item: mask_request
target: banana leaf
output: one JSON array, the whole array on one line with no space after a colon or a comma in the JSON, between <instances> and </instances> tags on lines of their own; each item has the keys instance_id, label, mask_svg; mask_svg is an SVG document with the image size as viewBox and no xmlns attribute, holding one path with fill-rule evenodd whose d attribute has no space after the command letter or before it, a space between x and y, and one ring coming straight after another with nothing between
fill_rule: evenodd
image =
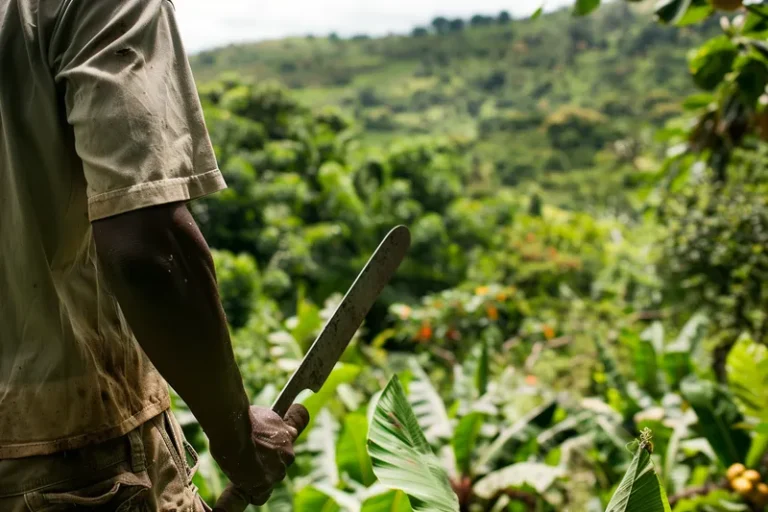
<instances>
[{"instance_id":1,"label":"banana leaf","mask_svg":"<svg viewBox=\"0 0 768 512\"><path fill-rule=\"evenodd\" d=\"M472 455L476 447L477 439L481 428L485 419L485 415L475 412L465 416L460 421L456 428L452 442L457 468L462 475L469 475Z\"/></svg>"},{"instance_id":2,"label":"banana leaf","mask_svg":"<svg viewBox=\"0 0 768 512\"><path fill-rule=\"evenodd\" d=\"M557 479L566 475L566 468L539 463L531 462L520 462L490 473L476 483L473 488L476 495L485 499L491 499L499 493L510 488L517 488L525 486L530 486L540 494L544 493Z\"/></svg>"},{"instance_id":3,"label":"banana leaf","mask_svg":"<svg viewBox=\"0 0 768 512\"><path fill-rule=\"evenodd\" d=\"M336 442L339 428L338 423L328 410L324 408L316 417L314 427L307 436L307 441L302 448L312 454L311 468L305 479L306 484L326 484L335 487L339 482L339 473L336 460Z\"/></svg>"},{"instance_id":4,"label":"banana leaf","mask_svg":"<svg viewBox=\"0 0 768 512\"><path fill-rule=\"evenodd\" d=\"M698 418L698 423L696 427L707 440L724 467L729 467L735 463L743 463L749 450L751 442L749 434L738 426L744 422L744 418L728 392L713 382L698 379L694 376L688 376L681 383L681 392L694 410Z\"/></svg>"},{"instance_id":5,"label":"banana leaf","mask_svg":"<svg viewBox=\"0 0 768 512\"><path fill-rule=\"evenodd\" d=\"M654 470L650 453L642 442L636 452L625 475L608 505L605 512L670 512L671 510L666 494Z\"/></svg>"},{"instance_id":6,"label":"banana leaf","mask_svg":"<svg viewBox=\"0 0 768 512\"><path fill-rule=\"evenodd\" d=\"M344 420L343 428L336 449L336 461L340 472L346 473L354 480L366 486L373 484L375 480L370 458L367 451L366 440L368 429L368 423L366 415L359 414L349 414Z\"/></svg>"},{"instance_id":7,"label":"banana leaf","mask_svg":"<svg viewBox=\"0 0 768 512\"><path fill-rule=\"evenodd\" d=\"M741 337L734 346L728 355L726 364L729 388L740 404L746 414L762 421L768 421L768 349L763 345L758 344L748 337Z\"/></svg>"},{"instance_id":8,"label":"banana leaf","mask_svg":"<svg viewBox=\"0 0 768 512\"><path fill-rule=\"evenodd\" d=\"M416 361L412 359L409 362L409 367L413 375L413 379L408 386L408 400L427 439L431 442L436 442L442 439L451 439L453 432L452 426L443 401L426 373Z\"/></svg>"},{"instance_id":9,"label":"banana leaf","mask_svg":"<svg viewBox=\"0 0 768 512\"><path fill-rule=\"evenodd\" d=\"M374 472L381 483L393 489L401 490L407 494L414 511L449 512L458 512L459 508L458 500L450 485L447 474L431 449L418 423L416 416L410 406L397 376L393 376L378 400L369 430L368 439L368 451L372 461Z\"/></svg>"},{"instance_id":10,"label":"banana leaf","mask_svg":"<svg viewBox=\"0 0 768 512\"><path fill-rule=\"evenodd\" d=\"M492 470L491 465L499 459L502 455L506 446L512 439L519 438L529 432L533 435L538 435L540 430L548 426L551 422L557 409L558 403L556 400L552 400L532 410L508 428L501 431L497 438L481 452L473 469L475 474L482 474Z\"/></svg>"},{"instance_id":11,"label":"banana leaf","mask_svg":"<svg viewBox=\"0 0 768 512\"><path fill-rule=\"evenodd\" d=\"M392 491L368 498L362 505L361 512L411 512L411 507L407 495L401 491Z\"/></svg>"}]
</instances>

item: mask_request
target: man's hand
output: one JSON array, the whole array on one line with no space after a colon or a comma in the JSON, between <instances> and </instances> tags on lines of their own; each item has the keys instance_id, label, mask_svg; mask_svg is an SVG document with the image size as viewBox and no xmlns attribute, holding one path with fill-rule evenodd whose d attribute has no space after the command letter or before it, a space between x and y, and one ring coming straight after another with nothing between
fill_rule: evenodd
<instances>
[{"instance_id":1,"label":"man's hand","mask_svg":"<svg viewBox=\"0 0 768 512\"><path fill-rule=\"evenodd\" d=\"M249 408L250 433L249 438L237 446L222 446L212 440L210 449L213 457L241 494L245 495L251 504L262 505L267 501L274 487L285 478L287 469L295 460L293 444L309 422L309 414L302 405L292 405L284 419L270 409L255 407Z\"/></svg>"}]
</instances>

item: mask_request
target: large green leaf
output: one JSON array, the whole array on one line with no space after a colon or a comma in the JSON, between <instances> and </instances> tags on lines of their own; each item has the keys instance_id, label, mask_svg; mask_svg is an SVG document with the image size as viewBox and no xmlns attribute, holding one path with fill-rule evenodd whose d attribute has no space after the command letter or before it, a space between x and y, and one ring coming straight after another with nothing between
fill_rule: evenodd
<instances>
[{"instance_id":1,"label":"large green leaf","mask_svg":"<svg viewBox=\"0 0 768 512\"><path fill-rule=\"evenodd\" d=\"M362 370L359 366L355 365L339 363L332 371L325 383L318 393L313 394L304 399L302 403L307 409L310 414L310 423L305 433L310 431L314 423L315 416L319 413L320 409L327 405L329 401L333 398L339 385L352 382Z\"/></svg>"},{"instance_id":2,"label":"large green leaf","mask_svg":"<svg viewBox=\"0 0 768 512\"><path fill-rule=\"evenodd\" d=\"M656 348L659 344L654 337L659 332L655 329L650 329L638 337L633 337L633 354L636 380L641 387L650 394L657 397L661 391L659 383L659 369L658 367L659 353ZM660 345L663 347L663 338Z\"/></svg>"},{"instance_id":3,"label":"large green leaf","mask_svg":"<svg viewBox=\"0 0 768 512\"><path fill-rule=\"evenodd\" d=\"M521 462L490 473L475 484L473 490L480 498L489 499L507 489L520 487L527 485L533 488L539 493L543 493L553 484L555 480L565 475L566 468L531 462Z\"/></svg>"},{"instance_id":4,"label":"large green leaf","mask_svg":"<svg viewBox=\"0 0 768 512\"><path fill-rule=\"evenodd\" d=\"M751 441L749 434L738 426L743 423L744 419L728 393L714 382L702 380L690 375L681 382L681 393L695 411L699 421L697 428L708 441L724 467L728 467L737 462L743 463L749 450Z\"/></svg>"},{"instance_id":5,"label":"large green leaf","mask_svg":"<svg viewBox=\"0 0 768 512\"><path fill-rule=\"evenodd\" d=\"M526 433L530 433L533 435L538 435L540 430L549 425L552 420L558 405L556 400L552 400L532 410L509 427L501 431L491 444L482 450L473 468L474 474L482 474L491 470L492 464L500 458L509 442L514 439L518 439L522 440Z\"/></svg>"},{"instance_id":6,"label":"large green leaf","mask_svg":"<svg viewBox=\"0 0 768 512\"><path fill-rule=\"evenodd\" d=\"M411 507L407 495L401 491L393 490L382 494L377 495L367 499L362 505L361 512L411 512Z\"/></svg>"},{"instance_id":7,"label":"large green leaf","mask_svg":"<svg viewBox=\"0 0 768 512\"><path fill-rule=\"evenodd\" d=\"M763 421L768 421L768 348L754 342L751 338L744 336L739 339L730 352L727 359L727 372L730 389L742 406L745 413Z\"/></svg>"},{"instance_id":8,"label":"large green leaf","mask_svg":"<svg viewBox=\"0 0 768 512\"><path fill-rule=\"evenodd\" d=\"M712 13L713 9L708 0L660 0L657 4L655 11L658 20L662 23L672 24L680 26L687 25L701 21Z\"/></svg>"},{"instance_id":9,"label":"large green leaf","mask_svg":"<svg viewBox=\"0 0 768 512\"><path fill-rule=\"evenodd\" d=\"M713 90L722 82L726 74L730 72L738 53L737 47L733 43L727 36L723 35L712 39L697 49L690 61L690 69L695 83L704 90Z\"/></svg>"},{"instance_id":10,"label":"large green leaf","mask_svg":"<svg viewBox=\"0 0 768 512\"><path fill-rule=\"evenodd\" d=\"M341 512L342 508L332 497L312 486L304 487L296 496L294 503L294 512Z\"/></svg>"},{"instance_id":11,"label":"large green leaf","mask_svg":"<svg viewBox=\"0 0 768 512\"><path fill-rule=\"evenodd\" d=\"M682 379L693 372L695 367L703 365L700 354L703 340L707 332L709 320L703 313L697 313L688 320L676 339L666 347L663 360L665 370L671 386L676 389Z\"/></svg>"},{"instance_id":12,"label":"large green leaf","mask_svg":"<svg viewBox=\"0 0 768 512\"><path fill-rule=\"evenodd\" d=\"M580 16L585 15L590 13L599 7L601 2L600 0L576 0L574 7L574 13Z\"/></svg>"},{"instance_id":13,"label":"large green leaf","mask_svg":"<svg viewBox=\"0 0 768 512\"><path fill-rule=\"evenodd\" d=\"M605 512L669 512L671 509L664 490L654 470L650 454L642 442L636 452L625 475L608 505Z\"/></svg>"},{"instance_id":14,"label":"large green leaf","mask_svg":"<svg viewBox=\"0 0 768 512\"><path fill-rule=\"evenodd\" d=\"M340 472L345 472L356 481L366 486L371 485L375 480L370 458L367 451L366 440L368 429L368 422L365 415L357 413L347 415L344 420L343 428L336 449L336 460Z\"/></svg>"},{"instance_id":15,"label":"large green leaf","mask_svg":"<svg viewBox=\"0 0 768 512\"><path fill-rule=\"evenodd\" d=\"M325 407L317 415L314 422L314 427L307 436L307 441L302 448L312 454L311 468L306 477L307 483L316 484L326 484L335 487L339 482L339 473L336 460L336 441L339 428L338 423Z\"/></svg>"},{"instance_id":16,"label":"large green leaf","mask_svg":"<svg viewBox=\"0 0 768 512\"><path fill-rule=\"evenodd\" d=\"M630 392L639 389L636 387L632 390L628 387L626 379L620 371L618 363L611 352L597 335L594 339L597 350L598 357L604 368L607 384L613 391L613 397L617 398L617 403L611 403L615 408L621 412L625 419L629 419L642 408L638 403L637 398L637 393Z\"/></svg>"},{"instance_id":17,"label":"large green leaf","mask_svg":"<svg viewBox=\"0 0 768 512\"><path fill-rule=\"evenodd\" d=\"M453 449L456 461L456 465L459 472L463 475L468 475L470 471L471 457L475 449L478 436L486 416L481 413L475 412L463 417L459 422L455 430L452 442Z\"/></svg>"},{"instance_id":18,"label":"large green leaf","mask_svg":"<svg viewBox=\"0 0 768 512\"><path fill-rule=\"evenodd\" d=\"M426 373L416 361L411 359L408 365L414 377L408 385L408 400L427 439L431 442L435 442L441 439L449 439L452 435L452 428L449 417L442 399Z\"/></svg>"},{"instance_id":19,"label":"large green leaf","mask_svg":"<svg viewBox=\"0 0 768 512\"><path fill-rule=\"evenodd\" d=\"M451 487L446 473L432 451L410 406L397 376L393 376L379 398L369 430L368 441L368 451L373 463L374 472L382 484L394 489L403 490L409 497L411 505L415 511L450 512L457 512L459 508L458 500Z\"/></svg>"},{"instance_id":20,"label":"large green leaf","mask_svg":"<svg viewBox=\"0 0 768 512\"><path fill-rule=\"evenodd\" d=\"M657 4L655 13L659 21L663 23L675 23L684 16L691 4L691 0L662 0Z\"/></svg>"}]
</instances>

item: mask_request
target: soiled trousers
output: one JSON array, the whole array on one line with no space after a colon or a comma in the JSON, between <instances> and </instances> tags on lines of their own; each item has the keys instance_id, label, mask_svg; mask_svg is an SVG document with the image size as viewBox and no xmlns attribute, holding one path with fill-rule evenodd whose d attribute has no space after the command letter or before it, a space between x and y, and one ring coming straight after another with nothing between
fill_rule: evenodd
<instances>
[{"instance_id":1,"label":"soiled trousers","mask_svg":"<svg viewBox=\"0 0 768 512\"><path fill-rule=\"evenodd\" d=\"M166 411L122 437L84 448L50 455L0 460L0 512L210 512L210 508L201 499L191 481L197 467L197 456L192 448L184 439L181 428L171 413Z\"/></svg>"}]
</instances>

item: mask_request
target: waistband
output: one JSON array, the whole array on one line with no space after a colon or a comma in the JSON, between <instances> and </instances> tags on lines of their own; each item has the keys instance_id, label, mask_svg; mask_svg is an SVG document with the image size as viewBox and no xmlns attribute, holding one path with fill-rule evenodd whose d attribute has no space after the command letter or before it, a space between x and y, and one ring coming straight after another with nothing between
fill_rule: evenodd
<instances>
[{"instance_id":1,"label":"waistband","mask_svg":"<svg viewBox=\"0 0 768 512\"><path fill-rule=\"evenodd\" d=\"M128 468L135 473L146 471L147 465L145 445L155 426L161 431L165 430L165 421L172 425L172 419L165 416L170 414L168 410L151 418L135 429L120 437L79 449L59 452L49 455L33 456L24 458L0 460L0 498L24 494L66 482L70 482L74 485L88 485L96 475L102 478L110 475L112 468L115 474Z\"/></svg>"}]
</instances>

